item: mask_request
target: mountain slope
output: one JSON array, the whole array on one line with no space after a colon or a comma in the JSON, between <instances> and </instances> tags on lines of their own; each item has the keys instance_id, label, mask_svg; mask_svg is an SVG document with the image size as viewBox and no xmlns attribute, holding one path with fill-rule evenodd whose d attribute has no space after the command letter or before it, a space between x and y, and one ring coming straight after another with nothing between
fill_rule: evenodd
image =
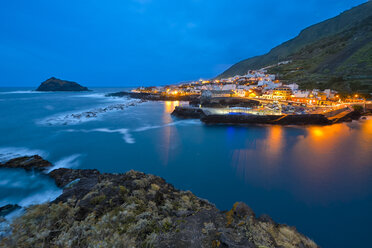
<instances>
[{"instance_id":1,"label":"mountain slope","mask_svg":"<svg viewBox=\"0 0 372 248\"><path fill-rule=\"evenodd\" d=\"M258 69L266 66L275 64L279 61L292 60L292 63L273 68L269 71L280 74L282 80L288 80L299 81L300 85L307 87L319 84L319 87L325 87L329 86L329 81L337 81L357 80L354 86L358 85L368 85L362 89L372 92L372 64L371 60L372 24L372 3L370 1L344 12L338 16L307 28L301 32L298 36L274 48L267 54L244 60L234 65L218 77L221 78L244 74L251 69ZM342 84L341 90L351 90L356 87Z\"/></svg>"}]
</instances>

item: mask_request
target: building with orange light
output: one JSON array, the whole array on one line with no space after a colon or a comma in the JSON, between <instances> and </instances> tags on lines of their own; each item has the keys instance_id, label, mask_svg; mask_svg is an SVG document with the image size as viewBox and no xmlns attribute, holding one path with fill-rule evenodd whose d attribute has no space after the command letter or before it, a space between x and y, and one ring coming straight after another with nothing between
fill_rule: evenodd
<instances>
[{"instance_id":1,"label":"building with orange light","mask_svg":"<svg viewBox=\"0 0 372 248\"><path fill-rule=\"evenodd\" d=\"M280 100L290 100L292 95L292 91L289 87L285 86L282 86L275 88L273 92L273 99Z\"/></svg>"}]
</instances>

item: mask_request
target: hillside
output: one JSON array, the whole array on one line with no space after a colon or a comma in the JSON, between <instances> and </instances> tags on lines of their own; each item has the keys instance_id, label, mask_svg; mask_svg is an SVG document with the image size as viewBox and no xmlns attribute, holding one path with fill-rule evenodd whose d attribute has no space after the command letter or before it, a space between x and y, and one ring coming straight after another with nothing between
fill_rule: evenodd
<instances>
[{"instance_id":1,"label":"hillside","mask_svg":"<svg viewBox=\"0 0 372 248\"><path fill-rule=\"evenodd\" d=\"M278 74L281 80L298 82L304 88L309 88L313 87L326 88L331 86L342 91L365 91L372 92L372 2L370 1L351 9L333 18L309 27L304 30L296 37L274 48L267 54L244 60L236 64L231 67L218 77L223 78L232 76L245 74L249 69L256 69L275 64L280 61L292 60L292 63L271 68L269 72Z\"/></svg>"}]
</instances>

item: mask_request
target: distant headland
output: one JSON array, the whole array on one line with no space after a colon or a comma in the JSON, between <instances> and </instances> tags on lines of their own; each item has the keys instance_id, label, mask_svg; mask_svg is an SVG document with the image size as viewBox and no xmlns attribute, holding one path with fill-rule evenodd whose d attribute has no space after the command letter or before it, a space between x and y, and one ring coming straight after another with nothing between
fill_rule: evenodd
<instances>
[{"instance_id":1,"label":"distant headland","mask_svg":"<svg viewBox=\"0 0 372 248\"><path fill-rule=\"evenodd\" d=\"M37 91L88 91L90 90L86 87L82 86L79 84L75 82L58 79L54 77L52 77L43 82L41 84L36 90Z\"/></svg>"}]
</instances>

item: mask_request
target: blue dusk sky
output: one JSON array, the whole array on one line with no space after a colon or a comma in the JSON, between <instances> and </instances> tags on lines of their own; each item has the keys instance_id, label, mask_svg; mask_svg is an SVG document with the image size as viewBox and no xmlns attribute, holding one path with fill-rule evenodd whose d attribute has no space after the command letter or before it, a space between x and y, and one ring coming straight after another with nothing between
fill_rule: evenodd
<instances>
[{"instance_id":1,"label":"blue dusk sky","mask_svg":"<svg viewBox=\"0 0 372 248\"><path fill-rule=\"evenodd\" d=\"M273 47L295 36L303 29L311 25L335 16L350 8L366 2L366 0L259 0L105 0L65 0L61 1L43 0L1 0L0 5L0 86L26 86L33 87L51 76L78 82L89 87L110 86L160 85L204 78L214 77L238 61L268 52Z\"/></svg>"}]
</instances>

